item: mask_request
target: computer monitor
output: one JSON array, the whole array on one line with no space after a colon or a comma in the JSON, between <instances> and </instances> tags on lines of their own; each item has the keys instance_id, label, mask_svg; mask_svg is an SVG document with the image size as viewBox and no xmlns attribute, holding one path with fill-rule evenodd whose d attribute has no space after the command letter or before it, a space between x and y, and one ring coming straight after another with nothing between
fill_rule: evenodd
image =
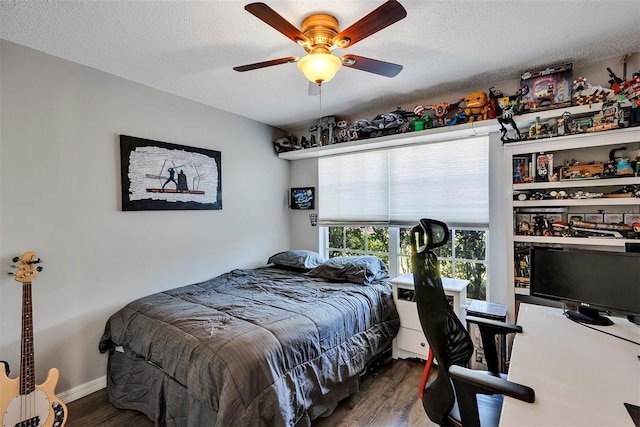
<instances>
[{"instance_id":1,"label":"computer monitor","mask_svg":"<svg viewBox=\"0 0 640 427\"><path fill-rule=\"evenodd\" d=\"M613 323L599 312L610 312L630 316L640 316L640 253L620 252L594 250L539 247L533 246L531 256L531 295L577 305L579 309L566 312L567 317L586 323L604 325Z\"/></svg>"}]
</instances>

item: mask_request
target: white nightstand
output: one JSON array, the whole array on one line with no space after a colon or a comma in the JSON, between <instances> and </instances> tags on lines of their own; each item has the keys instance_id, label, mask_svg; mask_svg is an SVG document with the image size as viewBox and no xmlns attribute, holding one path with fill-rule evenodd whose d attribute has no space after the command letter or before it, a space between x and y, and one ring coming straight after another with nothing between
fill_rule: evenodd
<instances>
[{"instance_id":1,"label":"white nightstand","mask_svg":"<svg viewBox=\"0 0 640 427\"><path fill-rule=\"evenodd\" d=\"M426 360L429 348L420 323L414 298L414 282L412 273L407 273L392 279L394 301L398 310L401 324L397 337L393 340L392 355L393 359L404 358L420 358ZM466 291L469 281L460 279L441 278L446 295L453 307L454 311L464 324L464 316L466 304Z\"/></svg>"}]
</instances>

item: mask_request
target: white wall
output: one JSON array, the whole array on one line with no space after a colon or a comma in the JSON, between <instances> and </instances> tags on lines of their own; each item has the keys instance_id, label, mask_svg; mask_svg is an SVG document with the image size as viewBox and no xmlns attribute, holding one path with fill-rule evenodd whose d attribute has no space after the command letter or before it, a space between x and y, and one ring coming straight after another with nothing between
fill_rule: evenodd
<instances>
[{"instance_id":1,"label":"white wall","mask_svg":"<svg viewBox=\"0 0 640 427\"><path fill-rule=\"evenodd\" d=\"M49 367L60 369L59 394L106 375L106 355L100 355L97 346L108 316L132 299L154 292L204 280L235 268L262 266L272 253L290 248L289 215L286 196L289 185L289 163L273 154L272 142L279 131L265 125L4 41L0 45L1 130L0 139L0 359L10 361L13 377L19 373L21 301L21 285L7 274L12 258L30 250L42 257L44 270L33 281L33 305L37 384L42 383ZM119 133L222 152L222 211L187 211L121 212L120 205Z\"/></svg>"},{"instance_id":2,"label":"white wall","mask_svg":"<svg viewBox=\"0 0 640 427\"><path fill-rule=\"evenodd\" d=\"M290 210L291 229L296 231L291 233L290 245L292 249L303 249L319 251L319 236L318 227L311 226L309 214L318 212L318 201L320 197L319 190L317 186L318 176L318 166L317 159L307 159L303 160L290 162L291 180L291 187L315 187L316 191L316 201L314 210Z\"/></svg>"}]
</instances>

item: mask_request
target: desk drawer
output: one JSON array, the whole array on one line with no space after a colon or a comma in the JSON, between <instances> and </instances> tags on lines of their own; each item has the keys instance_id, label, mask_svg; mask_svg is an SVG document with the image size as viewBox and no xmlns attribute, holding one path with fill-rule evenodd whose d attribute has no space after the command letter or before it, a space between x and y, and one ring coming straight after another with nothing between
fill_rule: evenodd
<instances>
[{"instance_id":1,"label":"desk drawer","mask_svg":"<svg viewBox=\"0 0 640 427\"><path fill-rule=\"evenodd\" d=\"M398 348L404 350L423 355L426 360L429 347L426 339L422 331L413 330L401 327L396 338L396 343Z\"/></svg>"}]
</instances>

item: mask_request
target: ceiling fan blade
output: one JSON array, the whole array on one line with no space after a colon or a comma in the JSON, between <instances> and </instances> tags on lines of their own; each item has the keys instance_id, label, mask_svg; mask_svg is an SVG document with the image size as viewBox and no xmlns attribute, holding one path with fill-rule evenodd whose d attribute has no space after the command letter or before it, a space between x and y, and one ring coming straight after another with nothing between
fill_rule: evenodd
<instances>
[{"instance_id":1,"label":"ceiling fan blade","mask_svg":"<svg viewBox=\"0 0 640 427\"><path fill-rule=\"evenodd\" d=\"M236 71L243 72L263 68L278 65L295 62L299 61L299 57L292 56L286 57L267 61L239 66L232 68Z\"/></svg>"},{"instance_id":2,"label":"ceiling fan blade","mask_svg":"<svg viewBox=\"0 0 640 427\"><path fill-rule=\"evenodd\" d=\"M360 56L348 54L342 57L343 64L345 67L352 68L388 77L394 77L403 69L402 65L387 62Z\"/></svg>"},{"instance_id":3,"label":"ceiling fan blade","mask_svg":"<svg viewBox=\"0 0 640 427\"><path fill-rule=\"evenodd\" d=\"M296 43L300 41L308 41L308 39L298 28L294 26L284 18L267 5L264 3L252 3L245 6L245 10L252 14L278 31Z\"/></svg>"},{"instance_id":4,"label":"ceiling fan blade","mask_svg":"<svg viewBox=\"0 0 640 427\"><path fill-rule=\"evenodd\" d=\"M338 47L343 48L347 46L351 46L365 38L381 30L406 17L407 13L403 6L395 0L389 0L334 37L337 42Z\"/></svg>"}]
</instances>

